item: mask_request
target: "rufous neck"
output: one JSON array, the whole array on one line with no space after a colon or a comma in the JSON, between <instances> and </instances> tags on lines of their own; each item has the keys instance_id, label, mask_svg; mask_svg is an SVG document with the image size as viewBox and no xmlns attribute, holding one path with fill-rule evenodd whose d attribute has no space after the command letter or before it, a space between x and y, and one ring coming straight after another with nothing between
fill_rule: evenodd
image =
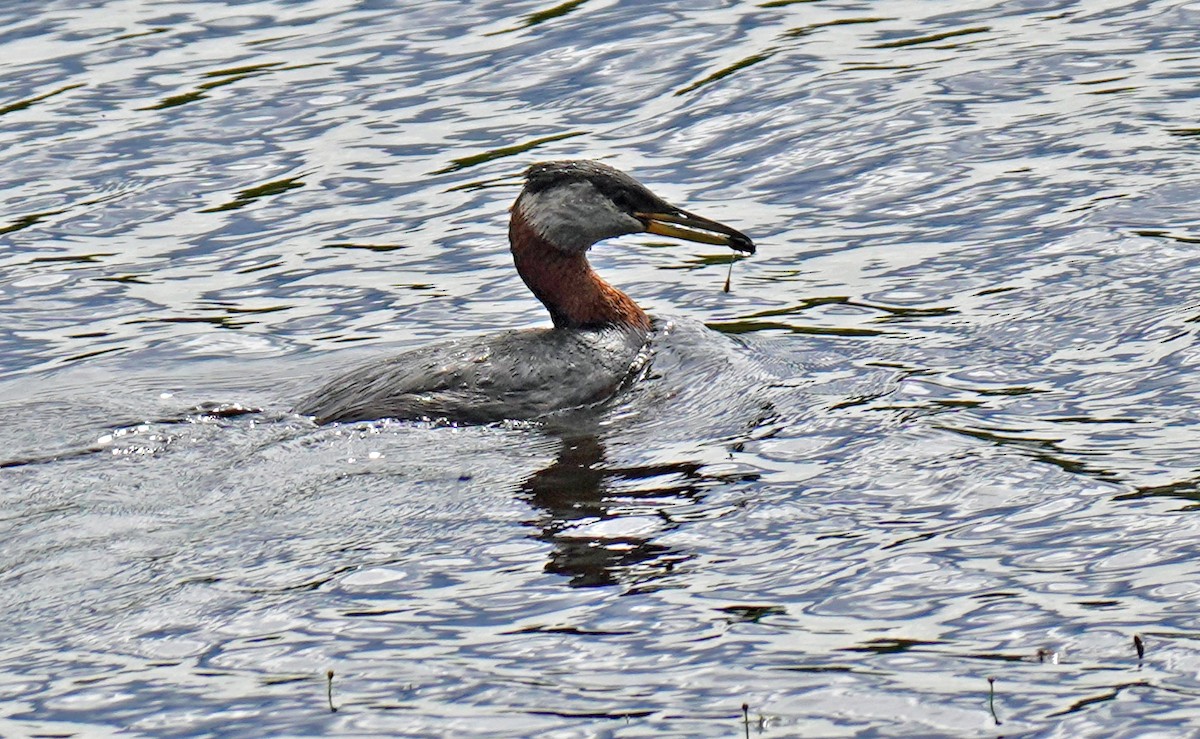
<instances>
[{"instance_id":1,"label":"rufous neck","mask_svg":"<svg viewBox=\"0 0 1200 739\"><path fill-rule=\"evenodd\" d=\"M559 328L596 328L608 326L626 327L645 333L650 330L650 318L628 295L608 284L594 272L583 253L575 253L560 249L550 243L525 221L519 207L514 209L509 228L510 246L517 270L526 285L548 310L555 326Z\"/></svg>"}]
</instances>

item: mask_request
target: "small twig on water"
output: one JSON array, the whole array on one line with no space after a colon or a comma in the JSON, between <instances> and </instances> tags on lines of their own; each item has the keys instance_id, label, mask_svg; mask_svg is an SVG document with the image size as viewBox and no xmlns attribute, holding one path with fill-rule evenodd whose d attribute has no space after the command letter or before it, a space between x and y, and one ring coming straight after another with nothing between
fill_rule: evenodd
<instances>
[{"instance_id":1,"label":"small twig on water","mask_svg":"<svg viewBox=\"0 0 1200 739\"><path fill-rule=\"evenodd\" d=\"M1133 642L1138 658L1139 667L1143 660L1145 652L1144 643L1140 636L1135 634L1133 637Z\"/></svg>"},{"instance_id":2,"label":"small twig on water","mask_svg":"<svg viewBox=\"0 0 1200 739\"><path fill-rule=\"evenodd\" d=\"M743 714L745 735L746 739L749 739L750 735L749 707L747 702L742 704L742 710Z\"/></svg>"},{"instance_id":3,"label":"small twig on water","mask_svg":"<svg viewBox=\"0 0 1200 739\"><path fill-rule=\"evenodd\" d=\"M989 677L987 678L989 685L989 708L996 726L1002 725L1002 721L997 716L994 704L995 692L995 677Z\"/></svg>"},{"instance_id":4,"label":"small twig on water","mask_svg":"<svg viewBox=\"0 0 1200 739\"><path fill-rule=\"evenodd\" d=\"M328 669L326 673L327 681L327 699L329 707L331 713L336 713L339 709L334 706L332 698L332 690L334 673L334 669Z\"/></svg>"}]
</instances>

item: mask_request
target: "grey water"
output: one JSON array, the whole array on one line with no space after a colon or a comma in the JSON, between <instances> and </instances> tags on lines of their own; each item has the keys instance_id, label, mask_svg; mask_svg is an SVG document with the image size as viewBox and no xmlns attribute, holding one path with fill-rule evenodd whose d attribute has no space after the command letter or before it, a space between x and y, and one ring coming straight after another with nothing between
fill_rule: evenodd
<instances>
[{"instance_id":1,"label":"grey water","mask_svg":"<svg viewBox=\"0 0 1200 739\"><path fill-rule=\"evenodd\" d=\"M0 736L757 736L1183 736L1200 732L1200 104L1200 3L1171 0L1071 3L858 0L474 2L10 0L0 3ZM636 235L596 246L592 264L655 315L660 332L646 376L607 406L547 422L463 426L385 421L317 427L289 407L352 364L437 340L549 324L514 272L505 242L507 210L531 161L597 158L629 172L671 201L751 234L760 251L734 265L730 293L722 290L730 255L719 248Z\"/></svg>"}]
</instances>

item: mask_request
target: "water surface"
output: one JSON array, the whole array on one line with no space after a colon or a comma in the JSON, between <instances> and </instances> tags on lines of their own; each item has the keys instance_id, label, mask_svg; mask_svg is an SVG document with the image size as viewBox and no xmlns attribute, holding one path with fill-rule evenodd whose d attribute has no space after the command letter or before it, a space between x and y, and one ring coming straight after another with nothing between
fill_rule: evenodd
<instances>
[{"instance_id":1,"label":"water surface","mask_svg":"<svg viewBox=\"0 0 1200 739\"><path fill-rule=\"evenodd\" d=\"M1178 735L1198 730L1200 573L1195 554L1200 448L1200 188L1195 175L1199 5L1175 1L1073 3L767 2L119 2L0 3L0 530L0 735L58 735L737 736L746 702L755 736ZM506 210L530 161L596 157L631 172L670 200L751 233L760 253L735 265L732 293L721 292L728 257L718 249L633 236L596 247L593 265L673 329L658 342L650 376L607 409L550 423L457 428L395 421L317 428L287 412L293 401L352 363L437 339L548 323L515 275L505 246Z\"/></svg>"}]
</instances>

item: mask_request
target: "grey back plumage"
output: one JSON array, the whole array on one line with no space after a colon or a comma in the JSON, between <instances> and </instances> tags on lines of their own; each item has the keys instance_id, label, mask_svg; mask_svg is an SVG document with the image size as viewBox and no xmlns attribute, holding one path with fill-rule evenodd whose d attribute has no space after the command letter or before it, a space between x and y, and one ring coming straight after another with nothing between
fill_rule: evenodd
<instances>
[{"instance_id":1,"label":"grey back plumage","mask_svg":"<svg viewBox=\"0 0 1200 739\"><path fill-rule=\"evenodd\" d=\"M620 328L592 330L535 329L503 332L474 339L442 342L366 364L313 393L296 407L295 412L316 417L319 423L385 418L410 419L443 419L466 423L484 423L506 419L531 419L562 409L591 405L608 399L637 371L645 335Z\"/></svg>"}]
</instances>

